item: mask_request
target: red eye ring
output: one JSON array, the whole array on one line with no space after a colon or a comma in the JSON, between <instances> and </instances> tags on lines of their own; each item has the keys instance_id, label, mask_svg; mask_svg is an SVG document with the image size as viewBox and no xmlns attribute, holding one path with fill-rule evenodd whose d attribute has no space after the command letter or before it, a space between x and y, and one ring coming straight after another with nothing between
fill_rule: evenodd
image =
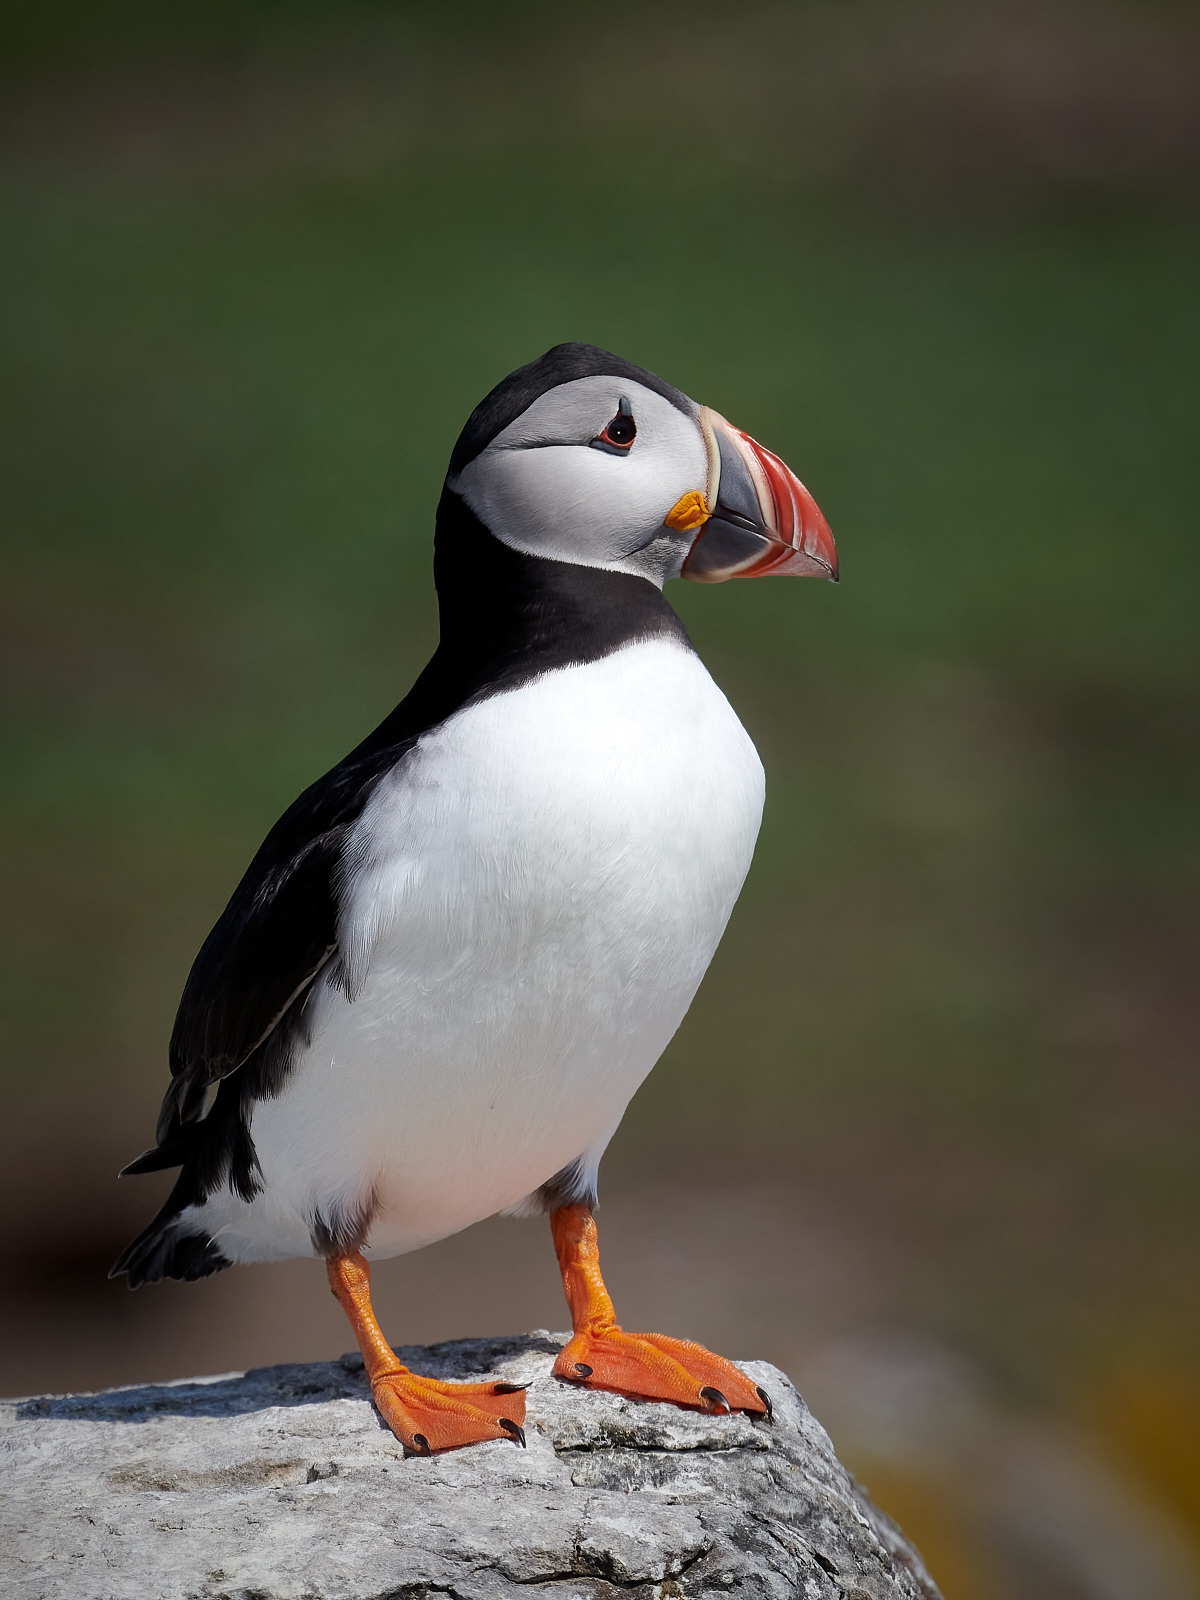
<instances>
[{"instance_id":1,"label":"red eye ring","mask_svg":"<svg viewBox=\"0 0 1200 1600\"><path fill-rule=\"evenodd\" d=\"M603 430L592 442L593 447L613 453L624 455L630 451L635 440L637 432L636 426L628 400L622 397L619 403L618 410Z\"/></svg>"}]
</instances>

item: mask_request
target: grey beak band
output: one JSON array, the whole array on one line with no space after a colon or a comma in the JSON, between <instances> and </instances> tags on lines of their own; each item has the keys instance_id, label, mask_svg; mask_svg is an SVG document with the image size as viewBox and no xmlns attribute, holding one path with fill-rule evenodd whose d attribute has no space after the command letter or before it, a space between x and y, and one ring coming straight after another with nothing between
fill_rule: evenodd
<instances>
[{"instance_id":1,"label":"grey beak band","mask_svg":"<svg viewBox=\"0 0 1200 1600\"><path fill-rule=\"evenodd\" d=\"M723 427L715 430L720 462L719 490L715 508L686 561L683 576L702 582L718 573L727 576L731 572L763 557L773 543L763 521L757 488L744 459Z\"/></svg>"}]
</instances>

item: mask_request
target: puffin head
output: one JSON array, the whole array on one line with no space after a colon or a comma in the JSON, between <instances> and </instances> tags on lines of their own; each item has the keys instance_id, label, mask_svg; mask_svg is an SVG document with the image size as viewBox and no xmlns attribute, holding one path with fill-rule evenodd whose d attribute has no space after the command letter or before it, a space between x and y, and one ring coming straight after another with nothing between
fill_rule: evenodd
<instances>
[{"instance_id":1,"label":"puffin head","mask_svg":"<svg viewBox=\"0 0 1200 1600\"><path fill-rule=\"evenodd\" d=\"M497 540L525 554L640 576L660 586L674 576L713 584L730 578L785 575L838 578L838 560L830 529L810 493L781 459L719 415L643 369L590 345L567 342L509 375L476 407L454 447L446 483Z\"/></svg>"}]
</instances>

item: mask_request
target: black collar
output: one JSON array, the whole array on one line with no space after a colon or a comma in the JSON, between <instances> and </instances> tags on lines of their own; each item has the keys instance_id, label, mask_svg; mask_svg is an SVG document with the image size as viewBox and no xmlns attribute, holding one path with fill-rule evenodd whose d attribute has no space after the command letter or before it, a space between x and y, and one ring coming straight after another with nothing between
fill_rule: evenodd
<instances>
[{"instance_id":1,"label":"black collar","mask_svg":"<svg viewBox=\"0 0 1200 1600\"><path fill-rule=\"evenodd\" d=\"M597 660L634 641L664 636L692 648L683 623L656 585L644 577L548 559L516 551L495 538L455 492L444 488L437 512L434 570L440 613L440 640L437 650L402 703L347 759L401 743L437 725L465 705L517 687L548 670Z\"/></svg>"}]
</instances>

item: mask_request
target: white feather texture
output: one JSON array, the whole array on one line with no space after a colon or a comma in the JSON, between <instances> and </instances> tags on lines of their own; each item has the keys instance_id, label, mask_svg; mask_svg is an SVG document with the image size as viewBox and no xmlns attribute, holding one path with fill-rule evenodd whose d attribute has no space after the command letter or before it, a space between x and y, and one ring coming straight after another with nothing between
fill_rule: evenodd
<instances>
[{"instance_id":1,"label":"white feather texture","mask_svg":"<svg viewBox=\"0 0 1200 1600\"><path fill-rule=\"evenodd\" d=\"M224 1191L184 1214L183 1227L209 1230L229 1259L244 1261L311 1253L312 1218L375 1200L368 1252L381 1257L412 1250L515 1204L583 1152L594 1166L637 1089L680 1024L723 932L750 863L763 801L763 771L750 739L698 658L674 640L632 644L592 664L564 668L459 712L430 734L373 795L351 838L340 938L346 982L320 979L312 1042L277 1098L257 1103L251 1124L266 1189L249 1205Z\"/></svg>"}]
</instances>

